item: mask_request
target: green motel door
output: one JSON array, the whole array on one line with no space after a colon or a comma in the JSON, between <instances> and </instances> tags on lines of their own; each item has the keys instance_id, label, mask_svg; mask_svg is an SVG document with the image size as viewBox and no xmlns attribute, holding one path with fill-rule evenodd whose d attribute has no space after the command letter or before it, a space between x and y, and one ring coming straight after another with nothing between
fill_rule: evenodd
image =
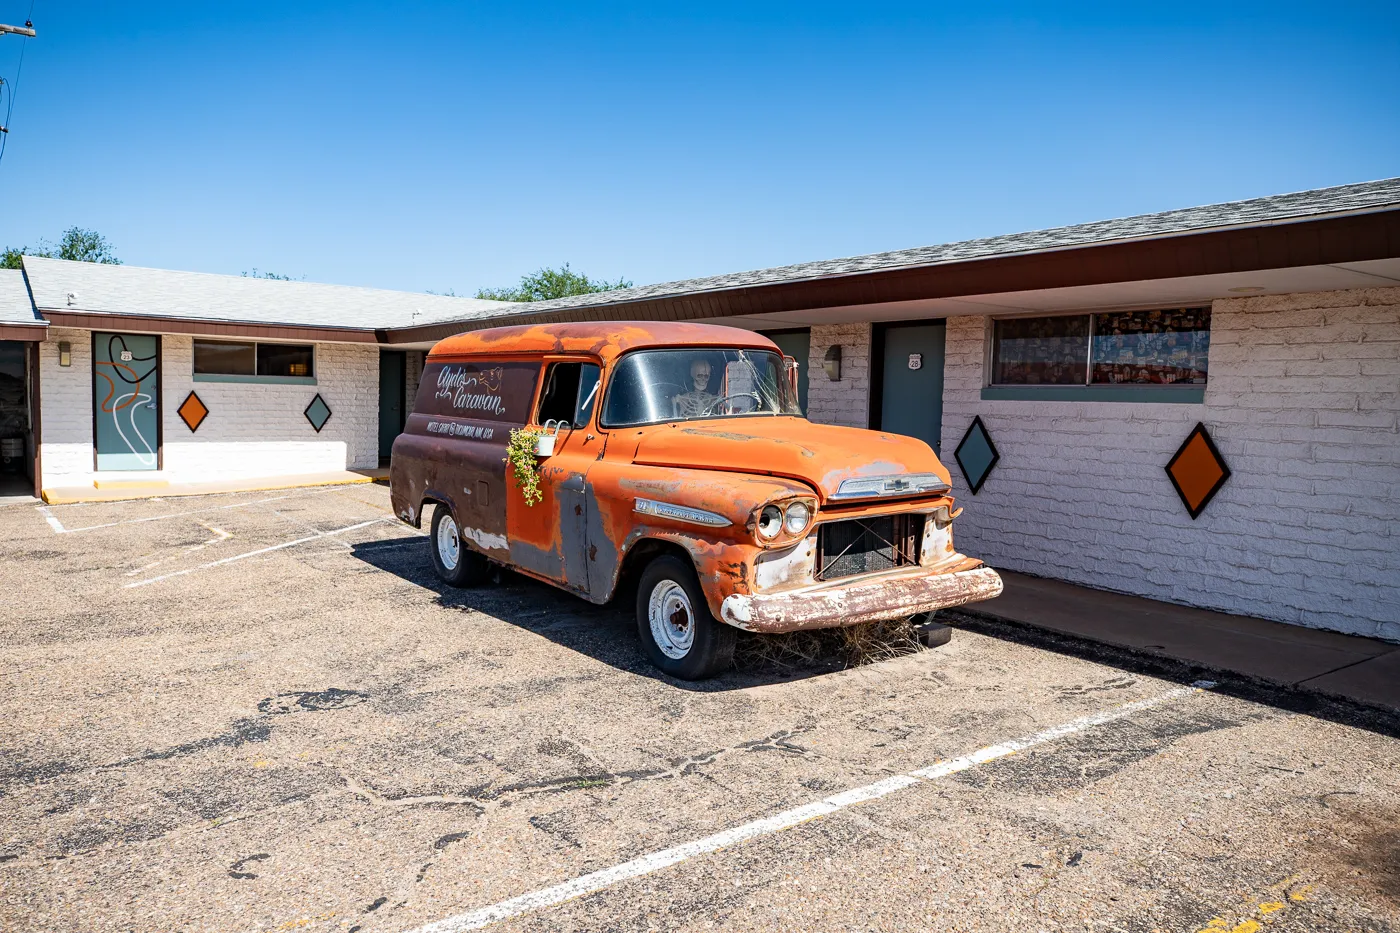
<instances>
[{"instance_id":1,"label":"green motel door","mask_svg":"<svg viewBox=\"0 0 1400 933\"><path fill-rule=\"evenodd\" d=\"M890 325L883 328L883 347L879 429L915 437L924 441L940 454L944 365L945 323L939 322L934 324Z\"/></svg>"},{"instance_id":2,"label":"green motel door","mask_svg":"<svg viewBox=\"0 0 1400 933\"><path fill-rule=\"evenodd\" d=\"M93 400L96 467L97 471L142 471L159 469L159 337L150 335L93 333Z\"/></svg>"}]
</instances>

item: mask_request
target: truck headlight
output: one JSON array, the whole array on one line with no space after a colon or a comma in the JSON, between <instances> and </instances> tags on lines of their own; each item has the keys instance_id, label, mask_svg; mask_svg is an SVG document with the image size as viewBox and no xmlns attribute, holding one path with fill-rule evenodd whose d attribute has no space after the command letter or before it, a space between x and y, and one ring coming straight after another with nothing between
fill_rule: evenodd
<instances>
[{"instance_id":1,"label":"truck headlight","mask_svg":"<svg viewBox=\"0 0 1400 933\"><path fill-rule=\"evenodd\" d=\"M784 521L784 512L776 505L767 505L762 509L757 525L757 531L763 539L770 540L776 537L782 528Z\"/></svg>"},{"instance_id":2,"label":"truck headlight","mask_svg":"<svg viewBox=\"0 0 1400 933\"><path fill-rule=\"evenodd\" d=\"M800 535L805 531L812 519L812 510L805 502L795 501L788 505L784 514L784 530L791 535Z\"/></svg>"}]
</instances>

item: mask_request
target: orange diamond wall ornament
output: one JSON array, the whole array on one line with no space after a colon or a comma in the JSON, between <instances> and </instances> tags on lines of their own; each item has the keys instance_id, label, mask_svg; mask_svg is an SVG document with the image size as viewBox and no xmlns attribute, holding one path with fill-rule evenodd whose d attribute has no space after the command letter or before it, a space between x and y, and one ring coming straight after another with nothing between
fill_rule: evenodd
<instances>
[{"instance_id":1,"label":"orange diamond wall ornament","mask_svg":"<svg viewBox=\"0 0 1400 933\"><path fill-rule=\"evenodd\" d=\"M1203 423L1198 423L1164 469L1193 520L1197 518L1232 474L1210 437Z\"/></svg>"},{"instance_id":2,"label":"orange diamond wall ornament","mask_svg":"<svg viewBox=\"0 0 1400 933\"><path fill-rule=\"evenodd\" d=\"M195 392L191 391L187 397L177 409L177 413L191 431L195 433L210 412Z\"/></svg>"}]
</instances>

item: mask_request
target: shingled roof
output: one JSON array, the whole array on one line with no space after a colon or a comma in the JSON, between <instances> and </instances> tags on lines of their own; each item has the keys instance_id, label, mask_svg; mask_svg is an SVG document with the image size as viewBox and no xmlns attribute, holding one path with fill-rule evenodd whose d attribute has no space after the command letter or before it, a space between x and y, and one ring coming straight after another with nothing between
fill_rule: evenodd
<instances>
[{"instance_id":1,"label":"shingled roof","mask_svg":"<svg viewBox=\"0 0 1400 933\"><path fill-rule=\"evenodd\" d=\"M437 323L497 321L503 325L516 315L529 315L534 319L548 319L548 312L608 307L653 300L920 267L1110 243L1150 239L1238 227L1254 227L1303 219L1373 211L1400 206L1400 177L1375 181L1154 213L1000 236L662 283L544 301L517 304L464 318L446 319Z\"/></svg>"},{"instance_id":2,"label":"shingled roof","mask_svg":"<svg viewBox=\"0 0 1400 933\"><path fill-rule=\"evenodd\" d=\"M15 325L46 326L47 322L37 316L24 281L24 276L21 270L0 270L0 324Z\"/></svg>"},{"instance_id":3,"label":"shingled roof","mask_svg":"<svg viewBox=\"0 0 1400 933\"><path fill-rule=\"evenodd\" d=\"M503 302L358 287L59 260L25 256L24 263L35 305L40 311L129 315L198 321L364 330L413 326L469 319L513 306Z\"/></svg>"}]
</instances>

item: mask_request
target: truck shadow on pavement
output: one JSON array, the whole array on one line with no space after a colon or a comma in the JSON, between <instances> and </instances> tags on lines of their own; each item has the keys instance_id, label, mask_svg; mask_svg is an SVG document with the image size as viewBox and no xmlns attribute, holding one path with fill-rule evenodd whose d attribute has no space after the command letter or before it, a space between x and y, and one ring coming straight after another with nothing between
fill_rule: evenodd
<instances>
[{"instance_id":1,"label":"truck shadow on pavement","mask_svg":"<svg viewBox=\"0 0 1400 933\"><path fill-rule=\"evenodd\" d=\"M1242 674L1215 669L1188 662L1084 639L986 615L973 610L954 609L940 611L938 618L956 628L1116 668L1131 674L1142 674L1187 685L1203 680L1215 682L1213 692L1272 707L1283 712L1308 716L1400 739L1400 716L1387 710L1267 681Z\"/></svg>"},{"instance_id":2,"label":"truck shadow on pavement","mask_svg":"<svg viewBox=\"0 0 1400 933\"><path fill-rule=\"evenodd\" d=\"M644 655L637 635L630 592L621 594L611 603L600 606L556 588L505 569L491 583L477 588L456 589L443 583L433 570L426 539L411 541L379 541L353 545L354 555L369 565L437 594L437 602L445 608L479 612L537 634L563 647L632 674L648 677L686 690L711 693L793 681L836 671L843 666L837 657L820 657L794 664L774 662L747 656L742 641L735 666L715 678L694 682L675 679L658 671Z\"/></svg>"}]
</instances>

